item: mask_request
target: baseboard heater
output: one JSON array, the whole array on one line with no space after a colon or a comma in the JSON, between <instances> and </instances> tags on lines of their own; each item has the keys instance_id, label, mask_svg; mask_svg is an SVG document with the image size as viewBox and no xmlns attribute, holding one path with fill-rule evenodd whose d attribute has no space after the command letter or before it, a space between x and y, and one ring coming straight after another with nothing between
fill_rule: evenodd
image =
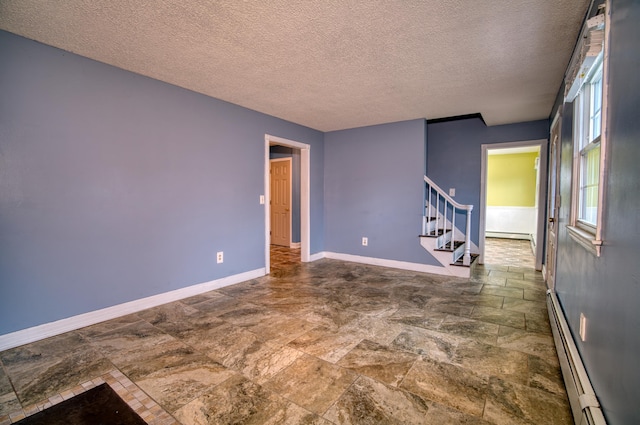
<instances>
[{"instance_id":1,"label":"baseboard heater","mask_svg":"<svg viewBox=\"0 0 640 425\"><path fill-rule=\"evenodd\" d=\"M559 360L574 420L576 425L607 425L602 411L583 364L556 294L548 289L547 294L548 313Z\"/></svg>"}]
</instances>

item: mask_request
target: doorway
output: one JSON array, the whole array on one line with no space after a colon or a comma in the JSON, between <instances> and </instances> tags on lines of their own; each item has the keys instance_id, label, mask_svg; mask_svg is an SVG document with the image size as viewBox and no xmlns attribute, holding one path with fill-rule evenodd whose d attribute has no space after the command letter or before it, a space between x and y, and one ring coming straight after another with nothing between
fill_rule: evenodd
<instances>
[{"instance_id":1,"label":"doorway","mask_svg":"<svg viewBox=\"0 0 640 425\"><path fill-rule=\"evenodd\" d=\"M271 200L271 181L270 177L271 161L271 146L282 146L295 149L299 151L300 157L300 195L299 199L300 221L299 227L300 233L300 261L305 262L310 262L310 152L310 146L306 144L266 134L265 137L265 171L264 180L265 228L265 273L269 275L271 267L271 206L269 200Z\"/></svg>"},{"instance_id":2,"label":"doorway","mask_svg":"<svg viewBox=\"0 0 640 425\"><path fill-rule=\"evenodd\" d=\"M544 238L545 193L546 185L541 183L546 174L546 139L520 142L489 144L482 145L481 175L480 224L479 248L481 265L485 263L485 252L487 245L487 237L495 237L514 240L527 241L535 258L533 266L537 270L541 270Z\"/></svg>"}]
</instances>

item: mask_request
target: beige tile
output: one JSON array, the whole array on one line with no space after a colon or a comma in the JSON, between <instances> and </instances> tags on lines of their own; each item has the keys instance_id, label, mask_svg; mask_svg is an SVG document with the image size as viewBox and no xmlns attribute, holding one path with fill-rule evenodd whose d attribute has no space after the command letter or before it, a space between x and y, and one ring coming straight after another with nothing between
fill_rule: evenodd
<instances>
[{"instance_id":1,"label":"beige tile","mask_svg":"<svg viewBox=\"0 0 640 425\"><path fill-rule=\"evenodd\" d=\"M420 327L426 329L436 330L448 315L448 313L434 312L424 308L400 308L386 320L389 322L393 322L416 327Z\"/></svg>"},{"instance_id":2,"label":"beige tile","mask_svg":"<svg viewBox=\"0 0 640 425\"><path fill-rule=\"evenodd\" d=\"M69 333L52 338L23 346L0 353L0 357L18 398L24 406L28 406L59 394L60 392L100 375L113 368L113 365L96 350L84 342L77 334Z\"/></svg>"},{"instance_id":3,"label":"beige tile","mask_svg":"<svg viewBox=\"0 0 640 425\"><path fill-rule=\"evenodd\" d=\"M175 338L163 332L159 329L144 321L140 321L91 337L89 340L93 346L109 359L115 362L121 362L127 358L142 355L149 350L153 350L159 345L170 342L176 342Z\"/></svg>"},{"instance_id":4,"label":"beige tile","mask_svg":"<svg viewBox=\"0 0 640 425\"><path fill-rule=\"evenodd\" d=\"M304 352L288 347L284 347L274 346L258 339L254 339L242 344L236 344L228 354L224 356L222 361L225 366L237 371L258 384L262 384L290 365L298 358L302 356Z\"/></svg>"},{"instance_id":5,"label":"beige tile","mask_svg":"<svg viewBox=\"0 0 640 425\"><path fill-rule=\"evenodd\" d=\"M216 299L222 299L220 298L228 299L228 297L218 291L214 290L183 299L181 299L180 302L187 305L191 305L198 304L205 301L210 301Z\"/></svg>"},{"instance_id":6,"label":"beige tile","mask_svg":"<svg viewBox=\"0 0 640 425\"><path fill-rule=\"evenodd\" d=\"M566 390L558 361L548 361L538 357L530 355L529 358L529 381L528 386L553 393L562 397L566 397Z\"/></svg>"},{"instance_id":7,"label":"beige tile","mask_svg":"<svg viewBox=\"0 0 640 425\"><path fill-rule=\"evenodd\" d=\"M458 365L482 374L488 375L499 376L507 380L523 384L527 384L528 380L528 355L524 353L474 341L459 343L452 362Z\"/></svg>"},{"instance_id":8,"label":"beige tile","mask_svg":"<svg viewBox=\"0 0 640 425\"><path fill-rule=\"evenodd\" d=\"M438 328L438 332L445 333L472 339L489 344L495 344L500 326L495 324L472 319L449 315L441 324Z\"/></svg>"},{"instance_id":9,"label":"beige tile","mask_svg":"<svg viewBox=\"0 0 640 425\"><path fill-rule=\"evenodd\" d=\"M293 300L286 303L280 303L271 307L286 314L295 305L299 305L298 302L305 303L303 308L297 308L293 316L297 317L321 327L329 329L335 332L360 320L362 315L353 311L332 308L330 305L326 304L320 299L315 298L314 300Z\"/></svg>"},{"instance_id":10,"label":"beige tile","mask_svg":"<svg viewBox=\"0 0 640 425\"><path fill-rule=\"evenodd\" d=\"M573 421L568 402L565 398L526 386L508 382L492 377L487 395L486 405L483 418L493 423L508 424L541 424L545 423L573 425Z\"/></svg>"},{"instance_id":11,"label":"beige tile","mask_svg":"<svg viewBox=\"0 0 640 425\"><path fill-rule=\"evenodd\" d=\"M488 274L492 271L490 270L486 270L486 274L482 274L478 276L472 276L471 279L472 282L475 282L497 286L505 286L507 281L507 277L499 277Z\"/></svg>"},{"instance_id":12,"label":"beige tile","mask_svg":"<svg viewBox=\"0 0 640 425\"><path fill-rule=\"evenodd\" d=\"M491 295L503 297L523 299L523 290L520 288L502 286L488 285L484 285L480 293L484 295Z\"/></svg>"},{"instance_id":13,"label":"beige tile","mask_svg":"<svg viewBox=\"0 0 640 425\"><path fill-rule=\"evenodd\" d=\"M467 294L457 297L452 298L463 304L474 306L480 306L498 308L502 308L504 301L505 296L501 295L481 293L473 295ZM492 286L492 288L502 288L498 287ZM484 284L483 288L487 286Z\"/></svg>"},{"instance_id":14,"label":"beige tile","mask_svg":"<svg viewBox=\"0 0 640 425\"><path fill-rule=\"evenodd\" d=\"M535 332L531 332L519 329L502 326L501 325L497 341L497 346L534 355L550 361L557 360L557 356L554 341L551 335Z\"/></svg>"},{"instance_id":15,"label":"beige tile","mask_svg":"<svg viewBox=\"0 0 640 425\"><path fill-rule=\"evenodd\" d=\"M200 302L189 304L192 307L203 312L211 313L217 316L239 309L257 307L257 305L248 303L239 299L224 295L216 297L202 297ZM185 302L185 299L180 302Z\"/></svg>"},{"instance_id":16,"label":"beige tile","mask_svg":"<svg viewBox=\"0 0 640 425\"><path fill-rule=\"evenodd\" d=\"M318 326L315 324L299 318L287 316L281 314L277 314L272 316L268 317L253 325L245 328L259 336L258 337L275 345L284 345Z\"/></svg>"},{"instance_id":17,"label":"beige tile","mask_svg":"<svg viewBox=\"0 0 640 425\"><path fill-rule=\"evenodd\" d=\"M293 424L297 423L318 424L327 424L326 420L290 402L241 376L235 376L204 394L196 398L175 412L174 417L184 425L231 424Z\"/></svg>"},{"instance_id":18,"label":"beige tile","mask_svg":"<svg viewBox=\"0 0 640 425\"><path fill-rule=\"evenodd\" d=\"M388 385L397 386L404 377L414 362L419 356L415 354L395 349L367 340L363 340L340 360L336 365L352 370L357 373L363 375L373 378Z\"/></svg>"},{"instance_id":19,"label":"beige tile","mask_svg":"<svg viewBox=\"0 0 640 425\"><path fill-rule=\"evenodd\" d=\"M489 425L490 423L477 416L473 416L462 412L456 409L448 407L442 404L430 401L428 400L429 410L424 419L424 423L428 424L447 425L458 425L462 424L469 425Z\"/></svg>"},{"instance_id":20,"label":"beige tile","mask_svg":"<svg viewBox=\"0 0 640 425\"><path fill-rule=\"evenodd\" d=\"M0 416L7 415L21 409L21 405L15 393L12 391L4 394L0 395Z\"/></svg>"},{"instance_id":21,"label":"beige tile","mask_svg":"<svg viewBox=\"0 0 640 425\"><path fill-rule=\"evenodd\" d=\"M430 300L425 308L430 311L456 315L464 317L469 317L473 311L474 305L471 303L460 303L459 299L461 295L456 295L445 298L441 296L435 297Z\"/></svg>"},{"instance_id":22,"label":"beige tile","mask_svg":"<svg viewBox=\"0 0 640 425\"><path fill-rule=\"evenodd\" d=\"M424 398L435 401L474 416L481 416L483 411L488 383L487 378L472 371L455 365L424 359L416 362L399 387Z\"/></svg>"},{"instance_id":23,"label":"beige tile","mask_svg":"<svg viewBox=\"0 0 640 425\"><path fill-rule=\"evenodd\" d=\"M524 299L527 300L541 302L546 302L547 295L546 294L546 290L544 289L531 289L525 288L524 291Z\"/></svg>"},{"instance_id":24,"label":"beige tile","mask_svg":"<svg viewBox=\"0 0 640 425\"><path fill-rule=\"evenodd\" d=\"M449 334L418 328L407 328L407 330L401 333L392 343L392 347L421 355L440 362L451 362L454 356L457 346L466 339L461 337Z\"/></svg>"},{"instance_id":25,"label":"beige tile","mask_svg":"<svg viewBox=\"0 0 640 425\"><path fill-rule=\"evenodd\" d=\"M173 412L200 395L210 390L210 388L237 374L222 365L200 354L193 354L179 357L169 355L167 359L159 359L155 360L162 363L155 366L151 372L137 377L134 380L137 385L169 412Z\"/></svg>"},{"instance_id":26,"label":"beige tile","mask_svg":"<svg viewBox=\"0 0 640 425\"><path fill-rule=\"evenodd\" d=\"M387 318L361 316L356 320L342 327L339 331L349 333L361 336L361 337L384 345L388 345L402 332L406 329L406 325L392 321Z\"/></svg>"},{"instance_id":27,"label":"beige tile","mask_svg":"<svg viewBox=\"0 0 640 425\"><path fill-rule=\"evenodd\" d=\"M314 356L332 363L336 362L346 354L364 338L360 334L349 332L336 331L326 328L315 328L305 334L290 342L289 346L308 354Z\"/></svg>"},{"instance_id":28,"label":"beige tile","mask_svg":"<svg viewBox=\"0 0 640 425\"><path fill-rule=\"evenodd\" d=\"M325 418L336 424L354 425L365 424L395 424L399 425L424 424L426 416L429 412L430 408L428 401L403 390L391 387L372 379L362 376L356 381L324 415Z\"/></svg>"},{"instance_id":29,"label":"beige tile","mask_svg":"<svg viewBox=\"0 0 640 425\"><path fill-rule=\"evenodd\" d=\"M506 279L506 287L513 287L525 289L530 289L546 291L546 287L544 281L533 279L535 280L530 280L524 279L526 280L516 279Z\"/></svg>"},{"instance_id":30,"label":"beige tile","mask_svg":"<svg viewBox=\"0 0 640 425\"><path fill-rule=\"evenodd\" d=\"M524 274L520 272L514 272L495 270L491 270L489 274L490 277L504 278L509 279L522 279L524 278Z\"/></svg>"},{"instance_id":31,"label":"beige tile","mask_svg":"<svg viewBox=\"0 0 640 425\"><path fill-rule=\"evenodd\" d=\"M537 281L541 283L545 282L544 281L544 278L541 272L526 272L523 274L525 280Z\"/></svg>"},{"instance_id":32,"label":"beige tile","mask_svg":"<svg viewBox=\"0 0 640 425\"><path fill-rule=\"evenodd\" d=\"M511 311L515 311L525 313L531 312L540 313L547 313L547 307L545 302L537 301L531 301L523 299L509 298L505 298L504 302L503 309Z\"/></svg>"},{"instance_id":33,"label":"beige tile","mask_svg":"<svg viewBox=\"0 0 640 425\"><path fill-rule=\"evenodd\" d=\"M482 321L490 323L524 329L525 327L525 317L524 313L510 311L502 309L498 309L490 307L475 307L470 317Z\"/></svg>"},{"instance_id":34,"label":"beige tile","mask_svg":"<svg viewBox=\"0 0 640 425\"><path fill-rule=\"evenodd\" d=\"M526 329L529 331L543 333L547 335L551 335L551 330L548 313L546 312L525 312Z\"/></svg>"},{"instance_id":35,"label":"beige tile","mask_svg":"<svg viewBox=\"0 0 640 425\"><path fill-rule=\"evenodd\" d=\"M264 387L275 392L301 406L318 414L323 414L343 393L356 379L358 375L351 371L313 357L305 355L299 358L291 365L282 371L265 384Z\"/></svg>"},{"instance_id":36,"label":"beige tile","mask_svg":"<svg viewBox=\"0 0 640 425\"><path fill-rule=\"evenodd\" d=\"M106 332L111 331L120 327L132 324L140 320L140 318L136 313L116 318L106 321L98 323L94 325L82 328L75 332L85 337L90 337Z\"/></svg>"}]
</instances>

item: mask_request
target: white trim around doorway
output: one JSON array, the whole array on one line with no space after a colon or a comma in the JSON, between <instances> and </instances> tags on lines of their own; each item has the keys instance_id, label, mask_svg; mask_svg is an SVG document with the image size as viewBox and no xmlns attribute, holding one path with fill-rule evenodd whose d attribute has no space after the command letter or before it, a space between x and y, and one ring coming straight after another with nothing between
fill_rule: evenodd
<instances>
[{"instance_id":1,"label":"white trim around doorway","mask_svg":"<svg viewBox=\"0 0 640 425\"><path fill-rule=\"evenodd\" d=\"M479 224L479 246L480 256L479 260L480 264L484 264L486 228L487 158L489 150L496 150L512 148L535 147L539 147L539 154L540 160L538 166L538 200L537 225L535 245L535 270L542 270L545 230L546 203L547 155L547 150L548 144L546 139L538 139L540 140L486 144L481 145L482 152L481 157L481 180L480 201Z\"/></svg>"},{"instance_id":2,"label":"white trim around doorway","mask_svg":"<svg viewBox=\"0 0 640 425\"><path fill-rule=\"evenodd\" d=\"M269 172L270 166L269 147L273 145L279 145L299 149L301 154L300 173L300 197L301 229L301 239L300 243L301 253L301 262L307 262L311 261L310 254L310 145L279 137L265 134L265 160L264 164L265 232L265 270L267 274L270 272L270 206L268 201L270 198L270 183Z\"/></svg>"}]
</instances>

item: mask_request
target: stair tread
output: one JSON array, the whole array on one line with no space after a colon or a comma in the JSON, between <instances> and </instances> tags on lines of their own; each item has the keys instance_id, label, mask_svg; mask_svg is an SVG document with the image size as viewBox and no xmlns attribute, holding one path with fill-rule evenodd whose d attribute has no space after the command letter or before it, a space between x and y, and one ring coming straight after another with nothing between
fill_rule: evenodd
<instances>
[{"instance_id":1,"label":"stair tread","mask_svg":"<svg viewBox=\"0 0 640 425\"><path fill-rule=\"evenodd\" d=\"M435 237L442 236L445 232L445 230L443 229L438 229L438 230L437 234L422 234L418 236L420 237ZM450 229L446 229L446 232L450 232Z\"/></svg>"},{"instance_id":2,"label":"stair tread","mask_svg":"<svg viewBox=\"0 0 640 425\"><path fill-rule=\"evenodd\" d=\"M454 266L465 267L471 267L474 263L479 257L479 254L471 254L471 264L468 266L464 266L462 257L457 261L454 263L449 263Z\"/></svg>"}]
</instances>

